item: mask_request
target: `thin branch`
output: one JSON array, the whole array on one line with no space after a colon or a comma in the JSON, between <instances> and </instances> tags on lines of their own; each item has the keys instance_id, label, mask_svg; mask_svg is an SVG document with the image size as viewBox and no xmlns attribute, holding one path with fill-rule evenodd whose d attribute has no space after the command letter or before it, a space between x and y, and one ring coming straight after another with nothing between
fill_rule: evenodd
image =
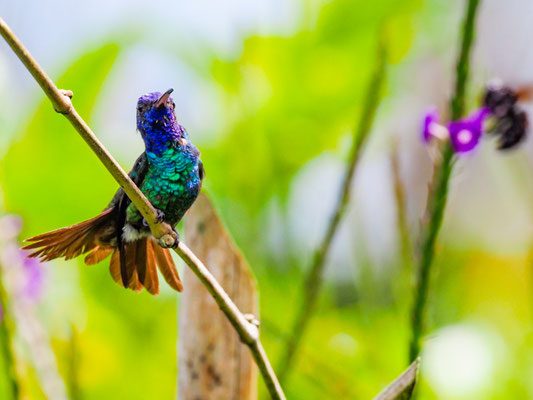
<instances>
[{"instance_id":1,"label":"thin branch","mask_svg":"<svg viewBox=\"0 0 533 400\"><path fill-rule=\"evenodd\" d=\"M7 25L4 20L0 17L0 33L33 76L53 104L55 110L64 115L96 154L100 160L119 184L143 216L149 225L154 236L160 242L170 247L175 243L177 238L171 226L165 223L158 223L156 210L96 137L90 128L76 111L71 101L72 92L59 90ZM179 242L175 251L193 271L206 287L237 332L242 341L249 347L263 377L272 398L278 400L284 400L285 396L260 341L258 328L246 319L216 280L203 264L183 242Z\"/></svg>"},{"instance_id":2,"label":"thin branch","mask_svg":"<svg viewBox=\"0 0 533 400\"><path fill-rule=\"evenodd\" d=\"M419 359L416 359L401 375L382 391L379 395L374 398L374 400L407 400L411 399L417 380L419 365Z\"/></svg>"},{"instance_id":3,"label":"thin branch","mask_svg":"<svg viewBox=\"0 0 533 400\"><path fill-rule=\"evenodd\" d=\"M433 189L429 194L427 210L428 222L423 238L422 251L418 272L418 279L412 316L412 336L409 353L410 360L415 360L420 351L420 341L422 334L424 313L427 301L430 271L434 259L435 243L442 224L447 197L450 177L453 169L454 151L448 141L444 147L441 164L436 168ZM453 121L464 115L465 92L469 69L469 60L474 36L475 20L476 14L480 0L468 0L461 38L461 47L456 68L456 82L454 95L450 103L450 116Z\"/></svg>"},{"instance_id":4,"label":"thin branch","mask_svg":"<svg viewBox=\"0 0 533 400\"><path fill-rule=\"evenodd\" d=\"M385 78L385 71L386 57L384 44L381 39L378 45L377 64L368 88L366 98L359 124L354 134L352 147L344 178L339 195L336 207L328 225L325 236L321 244L315 252L312 265L306 278L305 293L303 301L295 319L291 334L287 342L283 358L280 363L278 372L281 382L287 376L291 368L303 336L314 311L322 285L322 279L326 261L330 247L345 212L351 196L351 186L356 167L360 158L361 152L371 129L379 102L381 89Z\"/></svg>"}]
</instances>

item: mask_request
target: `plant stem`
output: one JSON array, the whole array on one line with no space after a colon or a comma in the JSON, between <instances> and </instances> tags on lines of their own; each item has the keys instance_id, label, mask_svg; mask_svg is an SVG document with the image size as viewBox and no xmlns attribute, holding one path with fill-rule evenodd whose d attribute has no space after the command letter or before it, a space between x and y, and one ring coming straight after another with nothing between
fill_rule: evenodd
<instances>
[{"instance_id":1,"label":"plant stem","mask_svg":"<svg viewBox=\"0 0 533 400\"><path fill-rule=\"evenodd\" d=\"M397 142L395 143L391 157L391 170L393 181L393 185L398 227L397 231L399 239L400 251L402 268L402 272L406 272L411 273L412 259L412 246L408 219L407 210L407 199L405 187L400 174L400 161Z\"/></svg>"},{"instance_id":2,"label":"plant stem","mask_svg":"<svg viewBox=\"0 0 533 400\"><path fill-rule=\"evenodd\" d=\"M449 182L454 163L454 153L449 141L444 146L441 163L436 170L433 189L429 194L427 210L428 224L424 232L422 249L418 272L418 278L412 315L412 336L409 353L410 362L415 360L420 351L420 344L423 328L423 319L427 301L430 272L434 257L435 247L435 242L441 227L446 204ZM470 54L474 37L475 19L480 0L468 0L461 38L461 48L456 66L456 81L454 95L450 103L450 120L457 120L464 114L465 94L469 70Z\"/></svg>"},{"instance_id":3,"label":"plant stem","mask_svg":"<svg viewBox=\"0 0 533 400\"><path fill-rule=\"evenodd\" d=\"M1 314L0 319L0 343L3 356L6 375L10 389L11 397L12 400L18 400L20 397L20 390L16 370L15 359L13 349L12 321L9 317L7 303L7 295L2 281L3 275L3 268L0 266L0 310Z\"/></svg>"},{"instance_id":4,"label":"plant stem","mask_svg":"<svg viewBox=\"0 0 533 400\"><path fill-rule=\"evenodd\" d=\"M354 134L352 147L344 178L334 212L331 218L322 242L315 252L312 265L305 280L305 291L301 305L294 322L291 333L288 338L278 370L278 374L281 381L288 375L298 351L304 334L315 309L316 304L323 282L323 274L328 253L332 242L345 212L351 196L351 186L355 170L361 155L362 149L370 132L379 103L381 90L385 77L386 56L385 47L381 39L378 45L377 64L368 88L365 102L359 124Z\"/></svg>"},{"instance_id":5,"label":"plant stem","mask_svg":"<svg viewBox=\"0 0 533 400\"><path fill-rule=\"evenodd\" d=\"M410 400L412 397L417 380L419 365L420 364L419 359L416 359L404 372L380 393L374 400Z\"/></svg>"},{"instance_id":6,"label":"plant stem","mask_svg":"<svg viewBox=\"0 0 533 400\"><path fill-rule=\"evenodd\" d=\"M450 145L446 145L443 156L442 163L436 172L435 181L435 189L428 200L428 209L429 221L424 238L422 249L422 253L419 265L417 285L415 292L415 300L412 315L412 337L409 356L410 361L414 360L418 356L420 349L420 340L422 333L424 313L427 301L430 269L433 261L434 255L435 241L441 226L446 202L449 178L453 167L453 150Z\"/></svg>"},{"instance_id":7,"label":"plant stem","mask_svg":"<svg viewBox=\"0 0 533 400\"><path fill-rule=\"evenodd\" d=\"M7 25L4 20L0 17L0 33L33 76L51 101L56 111L64 115L70 122L95 153L141 213L151 228L153 236L168 247L175 245L177 238L171 226L165 223L158 223L156 210L100 142L89 127L76 111L70 99L72 92L59 90ZM263 377L272 398L278 400L284 400L285 396L260 341L258 328L246 319L216 280L203 264L184 243L179 242L175 251L193 271L206 287L239 335L242 341L249 347Z\"/></svg>"},{"instance_id":8,"label":"plant stem","mask_svg":"<svg viewBox=\"0 0 533 400\"><path fill-rule=\"evenodd\" d=\"M71 334L69 346L68 361L67 359L68 367L67 375L68 388L71 400L81 400L82 397L79 382L79 367L80 363L79 344L79 336L76 328L72 323L70 328Z\"/></svg>"}]
</instances>

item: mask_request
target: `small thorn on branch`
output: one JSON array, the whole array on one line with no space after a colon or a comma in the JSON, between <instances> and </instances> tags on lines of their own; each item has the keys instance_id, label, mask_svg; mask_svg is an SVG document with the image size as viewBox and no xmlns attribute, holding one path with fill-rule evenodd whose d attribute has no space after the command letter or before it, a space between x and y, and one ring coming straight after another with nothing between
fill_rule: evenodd
<instances>
[{"instance_id":1,"label":"small thorn on branch","mask_svg":"<svg viewBox=\"0 0 533 400\"><path fill-rule=\"evenodd\" d=\"M260 326L260 321L252 314L246 313L242 315L244 316L244 318L251 324L257 327L258 329Z\"/></svg>"},{"instance_id":2,"label":"small thorn on branch","mask_svg":"<svg viewBox=\"0 0 533 400\"><path fill-rule=\"evenodd\" d=\"M248 337L246 339L242 339L242 340L245 344L252 345L256 344L259 340L259 331L258 326L251 322L248 322L246 329Z\"/></svg>"},{"instance_id":3,"label":"small thorn on branch","mask_svg":"<svg viewBox=\"0 0 533 400\"><path fill-rule=\"evenodd\" d=\"M57 103L54 103L54 110L59 113L64 115L70 113L72 109L72 102L71 100L73 96L73 92L71 90L59 89L60 94L62 95L61 97L62 101Z\"/></svg>"},{"instance_id":4,"label":"small thorn on branch","mask_svg":"<svg viewBox=\"0 0 533 400\"><path fill-rule=\"evenodd\" d=\"M72 99L73 95L73 94L72 90L60 89L59 88L60 93L69 98L70 99Z\"/></svg>"}]
</instances>

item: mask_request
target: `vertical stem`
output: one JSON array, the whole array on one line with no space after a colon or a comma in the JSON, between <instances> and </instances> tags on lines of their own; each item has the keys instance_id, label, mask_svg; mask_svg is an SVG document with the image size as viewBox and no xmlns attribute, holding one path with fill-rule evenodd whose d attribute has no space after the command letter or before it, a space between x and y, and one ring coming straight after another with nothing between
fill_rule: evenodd
<instances>
[{"instance_id":1,"label":"vertical stem","mask_svg":"<svg viewBox=\"0 0 533 400\"><path fill-rule=\"evenodd\" d=\"M420 340L422 333L424 312L427 300L429 280L429 275L434 256L435 241L441 226L447 197L449 179L453 166L453 151L450 145L445 146L442 163L436 172L435 181L436 185L434 190L430 195L428 206L429 224L426 229L419 266L418 278L412 317L412 339L410 347L409 359L412 361L418 356L420 349Z\"/></svg>"},{"instance_id":2,"label":"vertical stem","mask_svg":"<svg viewBox=\"0 0 533 400\"><path fill-rule=\"evenodd\" d=\"M397 230L399 239L401 260L403 266L402 271L410 273L412 264L412 246L408 219L407 210L407 202L405 186L400 174L400 161L399 156L398 145L396 142L391 157L391 168L393 183L394 194L396 206L398 230Z\"/></svg>"},{"instance_id":3,"label":"vertical stem","mask_svg":"<svg viewBox=\"0 0 533 400\"><path fill-rule=\"evenodd\" d=\"M80 362L79 357L79 336L76 327L73 325L71 325L71 336L69 345L68 364L68 372L67 383L70 396L72 400L79 400L82 398L81 393L79 382L79 366Z\"/></svg>"},{"instance_id":4,"label":"vertical stem","mask_svg":"<svg viewBox=\"0 0 533 400\"><path fill-rule=\"evenodd\" d=\"M384 44L380 41L378 45L377 65L369 85L359 125L354 133L352 147L348 164L336 207L329 223L324 239L314 255L312 266L305 280L305 294L287 342L278 370L280 382L288 375L306 329L311 318L322 286L322 278L329 249L350 200L352 179L364 145L371 129L379 102L381 89L385 78L386 57Z\"/></svg>"},{"instance_id":5,"label":"vertical stem","mask_svg":"<svg viewBox=\"0 0 533 400\"><path fill-rule=\"evenodd\" d=\"M453 168L454 154L452 148L448 141L443 150L442 161L435 174L434 189L429 195L427 213L429 218L428 225L424 232L421 257L419 265L418 280L415 295L412 317L412 336L409 353L409 357L411 361L415 360L420 351L420 341L422 334L424 313L427 301L430 272L434 257L435 242L441 227L446 204L449 182ZM474 36L475 20L476 14L480 0L468 0L461 38L461 47L456 68L456 82L454 95L450 104L450 116L453 121L459 118L464 114L465 92L469 69L469 60Z\"/></svg>"},{"instance_id":6,"label":"vertical stem","mask_svg":"<svg viewBox=\"0 0 533 400\"><path fill-rule=\"evenodd\" d=\"M16 370L15 359L12 344L12 328L11 321L8 316L7 301L7 296L3 284L2 278L3 272L0 266L0 305L1 309L0 320L0 343L3 356L5 369L10 391L10 398L13 400L18 400L20 396L20 390Z\"/></svg>"}]
</instances>

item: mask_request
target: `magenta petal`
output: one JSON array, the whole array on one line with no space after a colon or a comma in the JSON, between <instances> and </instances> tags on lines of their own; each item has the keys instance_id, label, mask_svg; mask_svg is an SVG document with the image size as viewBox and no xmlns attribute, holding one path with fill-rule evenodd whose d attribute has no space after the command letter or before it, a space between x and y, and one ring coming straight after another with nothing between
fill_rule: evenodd
<instances>
[{"instance_id":1,"label":"magenta petal","mask_svg":"<svg viewBox=\"0 0 533 400\"><path fill-rule=\"evenodd\" d=\"M457 121L458 122L453 122L448 125L448 128L450 132L450 140L453 148L455 152L460 153L464 153L469 152L477 147L479 140L481 136L481 132L472 128L470 125Z\"/></svg>"},{"instance_id":2,"label":"magenta petal","mask_svg":"<svg viewBox=\"0 0 533 400\"><path fill-rule=\"evenodd\" d=\"M28 258L26 251L20 251L20 255L25 275L26 280L24 290L24 294L30 299L38 299L42 292L44 280L42 265L34 258Z\"/></svg>"},{"instance_id":3,"label":"magenta petal","mask_svg":"<svg viewBox=\"0 0 533 400\"><path fill-rule=\"evenodd\" d=\"M430 142L430 141L433 136L430 131L430 127L432 123L438 123L440 119L439 113L437 108L433 107L428 109L424 116L422 123L422 141L426 144Z\"/></svg>"},{"instance_id":4,"label":"magenta petal","mask_svg":"<svg viewBox=\"0 0 533 400\"><path fill-rule=\"evenodd\" d=\"M483 123L486 117L490 116L490 112L488 108L485 107L478 110L466 118L451 122L448 124L448 128L450 135L451 144L455 152L460 153L464 153L469 152L475 149L479 143L483 130Z\"/></svg>"}]
</instances>

